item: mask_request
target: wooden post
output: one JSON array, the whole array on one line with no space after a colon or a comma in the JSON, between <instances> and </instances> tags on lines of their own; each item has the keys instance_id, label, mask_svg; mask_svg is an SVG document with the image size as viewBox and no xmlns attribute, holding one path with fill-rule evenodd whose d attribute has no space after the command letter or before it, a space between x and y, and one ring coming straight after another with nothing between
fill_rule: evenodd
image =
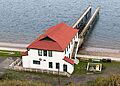
<instances>
[{"instance_id":1,"label":"wooden post","mask_svg":"<svg viewBox=\"0 0 120 86\"><path fill-rule=\"evenodd\" d=\"M60 86L60 77L59 72L60 72L58 67L58 85Z\"/></svg>"}]
</instances>

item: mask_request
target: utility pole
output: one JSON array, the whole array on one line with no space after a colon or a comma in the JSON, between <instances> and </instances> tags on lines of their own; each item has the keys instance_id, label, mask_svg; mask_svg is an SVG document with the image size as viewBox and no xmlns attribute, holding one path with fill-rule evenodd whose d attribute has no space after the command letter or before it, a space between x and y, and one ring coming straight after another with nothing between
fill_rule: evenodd
<instances>
[{"instance_id":1,"label":"utility pole","mask_svg":"<svg viewBox=\"0 0 120 86\"><path fill-rule=\"evenodd\" d=\"M58 67L58 85L61 86L60 83L60 73L59 75L60 71Z\"/></svg>"}]
</instances>

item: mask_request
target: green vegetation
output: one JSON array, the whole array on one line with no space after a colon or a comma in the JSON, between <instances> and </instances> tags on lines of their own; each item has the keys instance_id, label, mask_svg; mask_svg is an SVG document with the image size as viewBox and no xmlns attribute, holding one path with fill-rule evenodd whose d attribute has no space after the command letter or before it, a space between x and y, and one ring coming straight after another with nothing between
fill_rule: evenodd
<instances>
[{"instance_id":1,"label":"green vegetation","mask_svg":"<svg viewBox=\"0 0 120 86\"><path fill-rule=\"evenodd\" d=\"M21 55L22 54L18 51L10 51L4 50L0 50L0 56L3 57L20 57Z\"/></svg>"},{"instance_id":2,"label":"green vegetation","mask_svg":"<svg viewBox=\"0 0 120 86\"><path fill-rule=\"evenodd\" d=\"M79 64L77 65L75 65L75 70L72 76L73 77L67 78L69 77L64 77L56 75L49 74L43 73L27 72L19 72L10 70L6 70L3 74L0 74L0 86L8 86L8 84L4 84L8 82L10 84L9 86L38 86L44 86L45 83L45 86L54 86L58 85L59 80L57 79L60 78L61 86L85 86L85 85L88 86L120 86L118 85L108 85L109 83L109 81L116 80L120 79L115 77L117 76L111 76L108 80L105 78L103 78L104 76L107 77L111 75L111 74L115 74L120 73L120 62L114 62L116 61L108 62L102 62L103 66L103 68L102 72L98 74L89 75L85 74L87 73L86 69L88 61L89 62L91 62L91 59L86 60L84 59L85 60L80 60ZM117 83L120 81L114 81L111 83ZM88 80L93 80L93 76L94 78L95 79L97 80L91 81ZM85 80L82 84L82 79L83 81L85 77ZM101 83L103 82L103 84L101 85L99 84ZM90 82L87 83L87 82L88 81ZM92 78L89 77L91 77L92 75ZM79 83L78 81L79 79ZM87 85L85 84L88 83L87 84ZM120 75L119 76L120 78ZM99 77L100 76L102 77Z\"/></svg>"},{"instance_id":3,"label":"green vegetation","mask_svg":"<svg viewBox=\"0 0 120 86\"><path fill-rule=\"evenodd\" d=\"M80 61L79 64L75 65L75 67L74 74L79 75L86 74L86 72L87 62Z\"/></svg>"},{"instance_id":4,"label":"green vegetation","mask_svg":"<svg viewBox=\"0 0 120 86\"><path fill-rule=\"evenodd\" d=\"M50 86L52 85L48 84L36 81L31 81L23 80L25 81L21 80L0 80L0 86Z\"/></svg>"},{"instance_id":5,"label":"green vegetation","mask_svg":"<svg viewBox=\"0 0 120 86\"><path fill-rule=\"evenodd\" d=\"M99 62L102 63L103 67L102 68L102 72L101 73L103 74L109 72L110 73L111 71L111 73L116 71L120 72L120 62L113 61L111 62ZM92 61L90 60L92 59L83 59L81 60L80 60L79 64L75 65L75 67L74 74L78 75L82 75L87 73L86 69L87 67L87 63Z\"/></svg>"},{"instance_id":6,"label":"green vegetation","mask_svg":"<svg viewBox=\"0 0 120 86\"><path fill-rule=\"evenodd\" d=\"M89 84L86 86L120 86L120 75L113 75L107 78L101 77L97 78L95 81L91 81L87 83Z\"/></svg>"},{"instance_id":7,"label":"green vegetation","mask_svg":"<svg viewBox=\"0 0 120 86\"><path fill-rule=\"evenodd\" d=\"M42 77L45 78L45 76L47 80L48 76L50 79L52 77L49 77L49 75L45 75L40 73L28 72L19 72L10 70L6 70L3 74L0 74L0 86L52 86L50 84L43 82L45 80L42 80L38 77Z\"/></svg>"}]
</instances>

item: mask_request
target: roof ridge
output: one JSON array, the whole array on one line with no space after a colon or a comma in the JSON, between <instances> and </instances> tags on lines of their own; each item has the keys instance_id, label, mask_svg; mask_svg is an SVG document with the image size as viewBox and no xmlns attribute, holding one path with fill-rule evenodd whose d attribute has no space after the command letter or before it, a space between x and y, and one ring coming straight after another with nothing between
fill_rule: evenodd
<instances>
[{"instance_id":1,"label":"roof ridge","mask_svg":"<svg viewBox=\"0 0 120 86\"><path fill-rule=\"evenodd\" d=\"M48 33L46 34L48 35L52 33L54 34L55 32L62 29L63 25L62 27L61 24L64 24L64 27L66 25L68 25L63 22L62 22L56 26L59 27L60 25L61 28L55 29L51 31ZM54 25L53 27L55 27Z\"/></svg>"}]
</instances>

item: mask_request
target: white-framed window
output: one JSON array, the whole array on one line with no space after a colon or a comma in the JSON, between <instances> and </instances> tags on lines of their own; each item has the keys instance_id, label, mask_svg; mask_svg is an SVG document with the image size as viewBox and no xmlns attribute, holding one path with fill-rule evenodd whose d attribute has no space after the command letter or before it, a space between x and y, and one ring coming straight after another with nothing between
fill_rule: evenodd
<instances>
[{"instance_id":1,"label":"white-framed window","mask_svg":"<svg viewBox=\"0 0 120 86\"><path fill-rule=\"evenodd\" d=\"M51 62L49 62L49 68L53 68L53 63Z\"/></svg>"},{"instance_id":2,"label":"white-framed window","mask_svg":"<svg viewBox=\"0 0 120 86\"><path fill-rule=\"evenodd\" d=\"M56 63L56 69L60 69L60 63Z\"/></svg>"},{"instance_id":3,"label":"white-framed window","mask_svg":"<svg viewBox=\"0 0 120 86\"><path fill-rule=\"evenodd\" d=\"M67 46L67 50L68 52L68 48Z\"/></svg>"},{"instance_id":4,"label":"white-framed window","mask_svg":"<svg viewBox=\"0 0 120 86\"><path fill-rule=\"evenodd\" d=\"M42 56L42 50L38 50L38 55L41 56Z\"/></svg>"},{"instance_id":5,"label":"white-framed window","mask_svg":"<svg viewBox=\"0 0 120 86\"><path fill-rule=\"evenodd\" d=\"M70 45L69 43L69 47L70 49Z\"/></svg>"},{"instance_id":6,"label":"white-framed window","mask_svg":"<svg viewBox=\"0 0 120 86\"><path fill-rule=\"evenodd\" d=\"M52 51L48 51L48 56L51 57L52 57Z\"/></svg>"},{"instance_id":7,"label":"white-framed window","mask_svg":"<svg viewBox=\"0 0 120 86\"><path fill-rule=\"evenodd\" d=\"M47 56L47 50L43 50L43 55L46 56Z\"/></svg>"},{"instance_id":8,"label":"white-framed window","mask_svg":"<svg viewBox=\"0 0 120 86\"><path fill-rule=\"evenodd\" d=\"M65 55L66 53L66 48L65 50Z\"/></svg>"},{"instance_id":9,"label":"white-framed window","mask_svg":"<svg viewBox=\"0 0 120 86\"><path fill-rule=\"evenodd\" d=\"M63 66L63 71L67 72L67 65L65 63Z\"/></svg>"},{"instance_id":10,"label":"white-framed window","mask_svg":"<svg viewBox=\"0 0 120 86\"><path fill-rule=\"evenodd\" d=\"M33 60L33 64L37 64L40 65L40 61L36 60Z\"/></svg>"},{"instance_id":11,"label":"white-framed window","mask_svg":"<svg viewBox=\"0 0 120 86\"><path fill-rule=\"evenodd\" d=\"M70 59L70 55L69 53L69 57Z\"/></svg>"}]
</instances>

